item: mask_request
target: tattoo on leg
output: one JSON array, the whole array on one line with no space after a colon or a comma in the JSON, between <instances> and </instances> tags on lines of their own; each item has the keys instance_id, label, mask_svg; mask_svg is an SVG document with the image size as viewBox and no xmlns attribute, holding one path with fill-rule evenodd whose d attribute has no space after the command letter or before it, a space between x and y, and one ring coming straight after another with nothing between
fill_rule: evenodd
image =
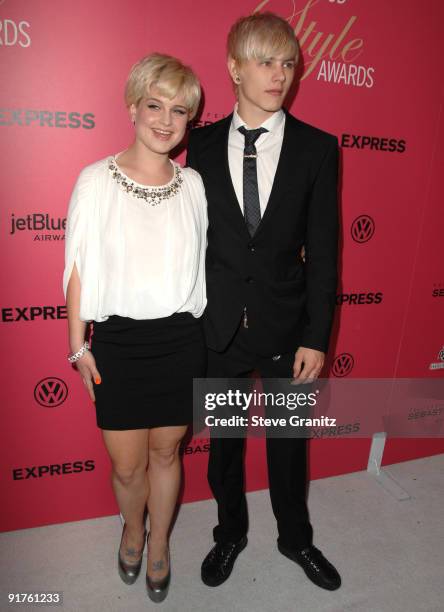
<instances>
[{"instance_id":1,"label":"tattoo on leg","mask_svg":"<svg viewBox=\"0 0 444 612\"><path fill-rule=\"evenodd\" d=\"M164 569L165 564L163 560L159 560L152 563L152 569L158 571Z\"/></svg>"},{"instance_id":2,"label":"tattoo on leg","mask_svg":"<svg viewBox=\"0 0 444 612\"><path fill-rule=\"evenodd\" d=\"M132 557L136 557L140 556L140 549L130 548L126 548L125 550L125 554L128 556Z\"/></svg>"}]
</instances>

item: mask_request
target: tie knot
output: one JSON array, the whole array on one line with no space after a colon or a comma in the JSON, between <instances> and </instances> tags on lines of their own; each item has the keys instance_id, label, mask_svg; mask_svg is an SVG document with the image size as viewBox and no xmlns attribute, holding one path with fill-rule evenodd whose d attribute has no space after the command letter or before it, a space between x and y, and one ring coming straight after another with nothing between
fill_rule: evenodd
<instances>
[{"instance_id":1,"label":"tie knot","mask_svg":"<svg viewBox=\"0 0 444 612\"><path fill-rule=\"evenodd\" d=\"M255 143L261 134L268 132L268 130L264 128L251 129L249 130L242 126L238 128L239 132L243 134L245 138L245 148L247 149L254 146Z\"/></svg>"}]
</instances>

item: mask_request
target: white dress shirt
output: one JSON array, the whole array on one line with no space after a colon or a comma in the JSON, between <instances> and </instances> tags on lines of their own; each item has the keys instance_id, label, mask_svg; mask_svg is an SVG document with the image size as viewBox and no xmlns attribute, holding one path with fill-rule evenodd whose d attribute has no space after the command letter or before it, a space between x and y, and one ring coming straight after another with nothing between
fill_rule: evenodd
<instances>
[{"instance_id":1,"label":"white dress shirt","mask_svg":"<svg viewBox=\"0 0 444 612\"><path fill-rule=\"evenodd\" d=\"M261 216L263 216L269 199L281 151L285 124L285 113L281 109L259 126L265 128L268 132L260 135L255 144L257 153L257 166L258 186ZM243 157L245 142L244 135L237 130L243 125L247 129L252 129L239 116L236 105L233 113L228 142L228 158L230 172L237 199L244 214L243 195Z\"/></svg>"},{"instance_id":2,"label":"white dress shirt","mask_svg":"<svg viewBox=\"0 0 444 612\"><path fill-rule=\"evenodd\" d=\"M103 322L112 314L135 319L152 319L169 316L177 312L189 312L197 318L202 314L206 304L204 261L206 248L207 208L203 183L199 174L191 168L181 168L183 182L175 195L154 206L126 192L113 176L109 168L110 157L86 167L81 173L74 188L69 207L66 232L65 263L63 286L65 295L74 264L78 269L81 285L80 320Z\"/></svg>"}]
</instances>

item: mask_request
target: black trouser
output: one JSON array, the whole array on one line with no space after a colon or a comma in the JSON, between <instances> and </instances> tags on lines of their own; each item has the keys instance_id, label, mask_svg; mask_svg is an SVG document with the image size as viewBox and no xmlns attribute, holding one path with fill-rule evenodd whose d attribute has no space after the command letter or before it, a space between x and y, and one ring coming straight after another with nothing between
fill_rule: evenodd
<instances>
[{"instance_id":1,"label":"black trouser","mask_svg":"<svg viewBox=\"0 0 444 612\"><path fill-rule=\"evenodd\" d=\"M267 438L266 445L270 496L273 510L277 523L280 544L291 549L304 547L312 543L312 529L309 518L306 500L307 467L306 458L306 438ZM236 542L246 534L248 529L248 516L244 486L244 459L245 438L222 438L212 437L211 442L208 472L208 480L213 494L218 504L218 524L213 530L215 542ZM293 374L294 352L281 355L279 359L266 358L256 355L250 345L248 336L249 330L240 326L228 348L221 354L209 349L208 360L208 378L222 378L245 377L256 370L262 378L291 378Z\"/></svg>"}]
</instances>

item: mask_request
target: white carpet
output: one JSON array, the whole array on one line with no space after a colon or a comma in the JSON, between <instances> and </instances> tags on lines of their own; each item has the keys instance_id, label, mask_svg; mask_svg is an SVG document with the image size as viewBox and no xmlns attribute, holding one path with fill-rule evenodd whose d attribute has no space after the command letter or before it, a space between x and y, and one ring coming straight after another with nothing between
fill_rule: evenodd
<instances>
[{"instance_id":1,"label":"white carpet","mask_svg":"<svg viewBox=\"0 0 444 612\"><path fill-rule=\"evenodd\" d=\"M160 605L152 604L146 596L143 572L134 585L128 586L119 579L116 568L116 555L121 533L120 521L118 516L5 533L0 535L1 610L28 610L37 608L28 604L8 606L7 593L61 590L64 595L63 609L67 612L116 612L158 610L169 612L251 612L297 611L304 612L436 612L444 610L444 550L443 546L444 455L393 465L386 470L411 497L400 502L383 488L379 482L365 472L314 481L310 488L309 504L315 536L314 542L334 564L342 575L343 585L337 592L327 592L313 585L298 566L280 555L276 547L276 529L267 491L248 494L250 517L249 545L237 560L232 576L223 586L208 588L200 582L200 563L212 545L211 531L216 515L215 502L199 502L182 506L171 540L172 582L168 598Z\"/></svg>"}]
</instances>

